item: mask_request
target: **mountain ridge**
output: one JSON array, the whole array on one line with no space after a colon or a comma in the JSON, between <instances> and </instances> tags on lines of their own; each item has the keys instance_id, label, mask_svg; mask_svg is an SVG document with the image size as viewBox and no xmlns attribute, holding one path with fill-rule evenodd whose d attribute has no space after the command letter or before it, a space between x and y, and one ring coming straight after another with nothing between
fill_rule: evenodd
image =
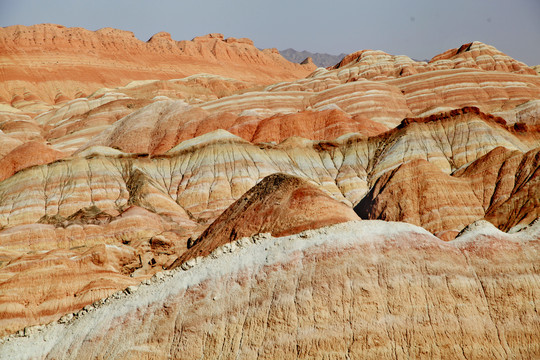
<instances>
[{"instance_id":1,"label":"mountain ridge","mask_svg":"<svg viewBox=\"0 0 540 360\"><path fill-rule=\"evenodd\" d=\"M0 101L9 104L23 100L39 100L47 104L54 104L62 100L84 97L101 87L121 87L134 80L155 80L176 79L204 72L235 78L246 82L253 86L304 77L314 69L314 65L303 65L292 63L282 57L276 49L258 50L249 39L226 38L217 33L196 37L192 40L175 41L165 32L158 33L145 42L136 38L132 32L109 28L92 31L81 28L70 28L54 24L41 24L30 26L18 25L0 28L0 56L4 70L0 76Z\"/></svg>"},{"instance_id":2,"label":"mountain ridge","mask_svg":"<svg viewBox=\"0 0 540 360\"><path fill-rule=\"evenodd\" d=\"M347 54L343 53L336 55L325 53L311 52L306 50L298 51L292 48L287 49L279 51L282 56L291 62L300 63L311 56L313 63L319 67L328 67L333 66L341 61Z\"/></svg>"}]
</instances>

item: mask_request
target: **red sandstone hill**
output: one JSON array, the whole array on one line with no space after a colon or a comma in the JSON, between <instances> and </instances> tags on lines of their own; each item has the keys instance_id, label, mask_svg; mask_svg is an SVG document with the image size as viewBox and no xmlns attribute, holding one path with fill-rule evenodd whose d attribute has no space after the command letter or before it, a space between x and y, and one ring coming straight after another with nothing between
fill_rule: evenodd
<instances>
[{"instance_id":1,"label":"red sandstone hill","mask_svg":"<svg viewBox=\"0 0 540 360\"><path fill-rule=\"evenodd\" d=\"M266 177L242 196L218 217L198 238L188 245L189 249L170 266L175 268L191 258L208 255L215 249L223 245L241 238L261 233L269 233L274 236L284 236L298 233L302 231L359 219L350 207L333 199L317 187L298 177L285 174L278 173Z\"/></svg>"},{"instance_id":2,"label":"red sandstone hill","mask_svg":"<svg viewBox=\"0 0 540 360\"><path fill-rule=\"evenodd\" d=\"M357 133L368 136L379 134L389 129L385 126L361 116L351 116L344 112L336 109L331 109L319 111L302 111L290 114L279 114L268 116L253 114L236 115L228 111L213 113L197 107L187 107L183 101L160 101L123 118L84 145L80 150L96 145L112 147L126 152L139 153L162 154L182 142L217 130L222 129L253 143L270 142L281 142L290 137L295 136L316 140L331 140L348 133Z\"/></svg>"},{"instance_id":3,"label":"red sandstone hill","mask_svg":"<svg viewBox=\"0 0 540 360\"><path fill-rule=\"evenodd\" d=\"M31 141L21 145L14 149L4 157L0 159L0 181L5 179L11 176L18 171L31 166L51 163L52 162L65 156L64 154L40 142L35 141Z\"/></svg>"},{"instance_id":4,"label":"red sandstone hill","mask_svg":"<svg viewBox=\"0 0 540 360\"><path fill-rule=\"evenodd\" d=\"M131 32L108 28L92 31L81 28L72 28L51 24L42 24L31 26L11 26L0 29L0 59L3 69L0 79L0 101L7 103L24 100L52 103L85 96L102 87L118 87L134 80L155 79L174 79L200 73L210 73L234 78L254 84L266 84L304 77L315 69L314 65L301 65L292 63L283 58L276 49L258 50L249 39L224 38L223 34L211 34L195 38L191 41L174 41L167 32L158 33L146 42L138 40Z\"/></svg>"}]
</instances>

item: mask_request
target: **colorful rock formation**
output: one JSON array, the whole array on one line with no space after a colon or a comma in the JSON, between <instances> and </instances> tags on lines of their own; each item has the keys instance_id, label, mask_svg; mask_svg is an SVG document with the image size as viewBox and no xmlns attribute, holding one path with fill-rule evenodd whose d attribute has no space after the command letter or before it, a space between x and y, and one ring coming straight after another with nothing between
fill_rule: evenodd
<instances>
[{"instance_id":1,"label":"colorful rock formation","mask_svg":"<svg viewBox=\"0 0 540 360\"><path fill-rule=\"evenodd\" d=\"M315 229L334 224L358 219L357 215L348 206L333 199L315 186L298 177L278 173L266 177L242 196L218 217L197 239L188 241L188 250L169 267L176 268L189 260L199 256L206 256L219 247L243 237L248 237L262 233L268 233L274 236L281 236L295 234L308 229Z\"/></svg>"},{"instance_id":2,"label":"colorful rock formation","mask_svg":"<svg viewBox=\"0 0 540 360\"><path fill-rule=\"evenodd\" d=\"M474 42L436 56L428 63L368 49L346 56L340 64L327 69L289 63L272 50L257 50L248 39L225 39L217 33L183 42L174 42L166 32L157 34L145 44L127 32L105 28L96 32L53 25L1 28L0 51L5 68L0 88L0 335L13 335L0 341L0 357L125 358L213 357L218 352L228 357L347 357L532 358L539 356L538 316L533 303L538 290L538 252L540 205L540 78L534 70L487 45Z\"/></svg>"},{"instance_id":3,"label":"colorful rock formation","mask_svg":"<svg viewBox=\"0 0 540 360\"><path fill-rule=\"evenodd\" d=\"M115 87L122 86L133 80L156 80L175 79L201 73L208 73L230 77L256 84L266 84L303 77L315 69L315 65L305 66L288 62L274 49L258 50L249 39L224 38L223 34L212 34L195 38L191 41L175 41L166 33L158 33L146 42L138 40L131 32L108 28L104 28L94 32L81 28L69 28L53 24L42 24L31 26L11 26L0 29L0 52L2 56L3 71L0 80L0 98L3 102L30 112L46 104L58 104L70 99L85 97L102 87Z\"/></svg>"},{"instance_id":4,"label":"colorful rock formation","mask_svg":"<svg viewBox=\"0 0 540 360\"><path fill-rule=\"evenodd\" d=\"M20 337L11 337L0 345L4 355L14 359L29 357L54 357L85 359L105 357L131 359L146 357L161 359L181 357L186 359L211 358L219 356L273 359L277 358L334 356L373 359L388 357L403 358L480 358L503 359L514 357L534 358L540 356L540 344L537 336L538 316L535 306L535 297L539 287L537 261L539 233L538 224L518 234L508 235L485 223L476 223L453 242L445 243L422 229L409 224L374 221L344 223L285 237L257 236L241 239L217 249L208 257L189 263L182 269L161 273L137 287L133 286L48 326L27 328Z\"/></svg>"}]
</instances>

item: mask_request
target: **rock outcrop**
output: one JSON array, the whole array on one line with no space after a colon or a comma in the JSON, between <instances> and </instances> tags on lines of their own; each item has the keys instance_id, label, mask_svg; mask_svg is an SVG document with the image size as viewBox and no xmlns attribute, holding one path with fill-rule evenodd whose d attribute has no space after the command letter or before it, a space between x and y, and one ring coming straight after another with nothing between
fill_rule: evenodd
<instances>
[{"instance_id":1,"label":"rock outcrop","mask_svg":"<svg viewBox=\"0 0 540 360\"><path fill-rule=\"evenodd\" d=\"M0 335L8 334L30 325L42 324L57 320L65 314L75 311L130 285L135 285L173 262L186 248L187 231L195 226L184 222L182 227L166 222L157 215L133 205L119 214L112 211L104 211L94 206L79 211L66 219L52 216L42 220L47 223L14 227L0 233Z\"/></svg>"},{"instance_id":2,"label":"rock outcrop","mask_svg":"<svg viewBox=\"0 0 540 360\"><path fill-rule=\"evenodd\" d=\"M62 152L55 150L41 142L31 141L18 146L0 160L0 181L10 177L18 171L31 166L51 163L65 156Z\"/></svg>"},{"instance_id":3,"label":"rock outcrop","mask_svg":"<svg viewBox=\"0 0 540 360\"><path fill-rule=\"evenodd\" d=\"M536 75L534 70L523 63L514 59L498 50L494 47L475 40L475 42L464 44L458 48L448 50L432 58L428 64L438 69L457 68L476 68L489 71L498 71L532 75Z\"/></svg>"},{"instance_id":4,"label":"rock outcrop","mask_svg":"<svg viewBox=\"0 0 540 360\"><path fill-rule=\"evenodd\" d=\"M218 33L179 43L160 32L144 44L129 33L107 28L93 32L50 25L0 29L0 50L3 62L0 95L0 335L17 334L0 340L0 357L73 358L161 358L214 356L255 358L321 357L382 358L534 358L539 356L537 305L540 198L540 77L529 68L489 46L475 42L439 55L428 63L368 50L349 55L333 69L287 63L275 49L257 50L249 39L226 39ZM382 219L402 222L359 221L353 207L366 219Z\"/></svg>"},{"instance_id":5,"label":"rock outcrop","mask_svg":"<svg viewBox=\"0 0 540 360\"><path fill-rule=\"evenodd\" d=\"M253 144L222 129L182 142L160 156L130 155L105 147L88 148L76 157L46 166L36 167L21 171L0 183L0 224L6 227L34 223L44 216L58 215L66 218L80 209L94 205L104 210L117 209L130 204L142 206L159 214L194 219L200 222L212 221L231 204L264 177L277 172L299 175L315 182L326 192L339 201L357 204L381 176L407 162L419 159L425 159L448 175L500 146L523 153L535 148L535 142L512 131L492 117L486 115L473 108L467 108L434 117L407 120L399 127L374 137L345 136L332 142L291 138L277 145L267 144ZM145 123L136 123L139 127L117 128L121 131L142 131L130 138L118 137L119 140L140 139L139 147L153 144L144 134L158 133L153 130L142 129Z\"/></svg>"},{"instance_id":6,"label":"rock outcrop","mask_svg":"<svg viewBox=\"0 0 540 360\"><path fill-rule=\"evenodd\" d=\"M307 228L315 227L340 209L342 215L353 210L340 203L355 204L381 184L388 183L379 196L389 193L382 214L373 206L374 218L390 219L394 208L401 209L396 219L421 225L445 239L450 239L468 223L486 216L502 229L525 225L534 219L540 208L536 201L538 189L538 149L528 151L529 145L502 123L473 109L465 109L439 116L404 121L400 127L372 138L346 136L333 142L291 138L278 145L257 145L221 130L182 142L163 155L151 157L130 155L105 147L91 147L73 158L23 170L0 183L0 220L4 230L0 232L4 264L17 264L19 257L33 251L62 251L59 260L76 256L69 252L74 246L86 251L102 244L125 247L132 256L109 275L117 280L105 287L111 293L132 281L127 275L132 273L140 280L185 254L188 237L197 238L204 228L234 202L264 177L278 171L307 178L319 187L307 186L325 204L336 204L327 212L321 211L321 206L312 205L312 221L305 224ZM65 312L97 300L104 292L96 291L83 298L63 298L62 305L50 310L47 305L34 305L32 317L18 309L17 301L37 302L33 296L6 299L6 331L60 317ZM115 218L131 205L143 207L155 215L142 215L139 221L119 223ZM295 222L310 211L296 211L293 203L275 208L276 219ZM24 282L7 266L5 289L22 289L35 283ZM256 211L246 226L258 225L253 231L273 232L275 224L256 223ZM170 244L164 255L157 244L154 252L150 240L165 232L169 234L154 243ZM80 270L88 272L88 281L94 281L89 268L97 270L95 262ZM220 222L241 229L242 222ZM430 214L424 219L423 210L438 215L434 221ZM52 279L56 268L54 264L47 268ZM414 207L406 207L404 200L413 201ZM415 182L403 174L415 174ZM460 207L452 198L464 200ZM297 200L311 203L312 197ZM70 291L77 293L81 287L73 287ZM51 287L48 281L42 281L44 287ZM98 249L107 254L108 247ZM448 196L448 203L440 202ZM42 260L33 258L37 265Z\"/></svg>"},{"instance_id":7,"label":"rock outcrop","mask_svg":"<svg viewBox=\"0 0 540 360\"><path fill-rule=\"evenodd\" d=\"M333 199L315 186L303 179L295 176L277 173L266 177L242 196L219 216L197 239L190 241L187 251L171 265L171 269L177 267L191 259L200 256L206 256L219 247L243 237L249 237L264 232L276 237L294 234L307 230L359 219L350 207Z\"/></svg>"},{"instance_id":8,"label":"rock outcrop","mask_svg":"<svg viewBox=\"0 0 540 360\"><path fill-rule=\"evenodd\" d=\"M175 79L199 73L209 73L226 76L256 84L264 84L304 77L315 69L315 65L307 66L291 63L272 50L259 51L249 39L224 38L222 34L211 34L188 41L174 41L167 33L159 33L146 42L138 40L131 32L108 28L104 28L94 32L80 28L72 28L51 24L41 24L32 26L11 26L0 29L0 50L3 66L0 91L0 98L3 102L30 112L43 108L43 105L60 103L70 99L85 97L101 87L115 87L122 86L133 80L155 80Z\"/></svg>"},{"instance_id":9,"label":"rock outcrop","mask_svg":"<svg viewBox=\"0 0 540 360\"><path fill-rule=\"evenodd\" d=\"M380 123L358 115L352 116L337 108L317 111L307 110L289 114L264 115L256 112L245 111L239 114L226 111L212 111L190 106L181 100L165 100L156 102L121 119L83 145L78 151L94 146L103 146L112 147L130 153L144 153L156 155L163 154L182 142L219 130L225 130L252 143L279 143L293 136L314 140L331 140L350 133L356 133L367 136L377 135L389 129Z\"/></svg>"},{"instance_id":10,"label":"rock outcrop","mask_svg":"<svg viewBox=\"0 0 540 360\"><path fill-rule=\"evenodd\" d=\"M3 356L14 359L32 357L91 359L103 357L128 359L143 358L162 359L180 357L188 359L223 357L260 358L320 357L331 356L371 359L391 358L476 358L481 359L534 358L540 356L540 344L537 336L539 319L535 304L539 287L537 257L540 236L538 224L518 234L507 235L484 223L476 223L453 242L445 243L418 227L401 223L364 221L346 223L283 238L259 237L237 239L235 247L227 246L216 249L212 257L197 260L184 269L164 273L137 287L131 287L56 323L47 326L28 328L18 336L3 340L0 349Z\"/></svg>"},{"instance_id":11,"label":"rock outcrop","mask_svg":"<svg viewBox=\"0 0 540 360\"><path fill-rule=\"evenodd\" d=\"M475 197L470 185L467 181L455 178L444 173L433 164L423 159L417 159L405 163L393 170L386 173L379 178L370 191L354 209L364 219L380 219L390 221L401 221L421 226L431 232L447 238L456 234L467 225L483 217L485 212L479 199Z\"/></svg>"}]
</instances>

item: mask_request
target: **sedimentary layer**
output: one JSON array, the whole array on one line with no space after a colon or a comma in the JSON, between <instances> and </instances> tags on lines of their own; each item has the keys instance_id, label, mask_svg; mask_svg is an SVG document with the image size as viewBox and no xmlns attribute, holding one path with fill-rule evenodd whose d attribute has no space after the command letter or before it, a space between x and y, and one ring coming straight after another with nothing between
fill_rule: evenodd
<instances>
[{"instance_id":1,"label":"sedimentary layer","mask_svg":"<svg viewBox=\"0 0 540 360\"><path fill-rule=\"evenodd\" d=\"M537 225L530 226L540 215L540 78L532 69L487 45L475 42L443 53L427 63L369 50L349 55L334 68L316 70L308 60L304 66L289 64L271 50L258 51L248 39L226 39L217 33L182 43L161 32L145 44L128 33L106 28L95 32L44 25L0 29L4 76L0 90L0 334L39 332L45 328L28 327L58 320L67 325L47 327L48 344L38 349L52 357L177 357L186 354L213 356L217 351L237 357L342 356L360 357L503 358L538 356L538 320L533 310L537 291ZM425 230L406 224L372 222L338 225L312 232L316 228L358 218L352 207L364 218L400 221L422 226ZM223 263L220 256L239 247L245 252ZM203 278L186 271L203 262ZM149 285L169 277L176 279L162 288ZM25 339L9 338L32 352ZM1 355L18 351L5 343ZM137 334L124 343L125 331ZM179 271L158 273L161 269L173 267Z\"/></svg>"},{"instance_id":2,"label":"sedimentary layer","mask_svg":"<svg viewBox=\"0 0 540 360\"><path fill-rule=\"evenodd\" d=\"M201 256L206 256L219 247L243 237L248 237L261 233L268 233L274 236L281 236L295 234L308 229L315 229L330 225L359 219L352 209L348 206L335 200L308 181L299 177L278 173L267 176L230 206L197 238L188 240L188 250L177 259L169 268L176 268L191 259Z\"/></svg>"},{"instance_id":3,"label":"sedimentary layer","mask_svg":"<svg viewBox=\"0 0 540 360\"><path fill-rule=\"evenodd\" d=\"M104 28L94 32L81 28L72 28L51 24L42 24L30 26L11 26L0 29L0 49L3 72L0 90L0 100L17 108L33 103L34 107L58 103L71 99L87 96L99 88L123 86L134 80L156 80L175 79L199 73L209 73L226 76L256 84L267 84L306 76L316 66L294 64L284 59L276 49L258 50L250 39L224 38L223 34L212 34L195 38L191 41L174 41L168 33L158 33L146 42L138 40L131 32L108 28Z\"/></svg>"},{"instance_id":4,"label":"sedimentary layer","mask_svg":"<svg viewBox=\"0 0 540 360\"><path fill-rule=\"evenodd\" d=\"M102 211L95 207L82 209L59 225L58 219L47 219L57 224L36 224L14 227L0 233L0 336L14 332L27 326L55 321L63 315L77 310L130 285L137 284L173 262L186 248L186 240L196 224L179 220L171 224L150 211L132 205L120 214L110 211Z\"/></svg>"},{"instance_id":5,"label":"sedimentary layer","mask_svg":"<svg viewBox=\"0 0 540 360\"><path fill-rule=\"evenodd\" d=\"M137 287L131 287L53 324L29 329L2 341L1 352L5 358L54 357L85 359L104 357L113 358L211 358L216 356L250 358L324 357L329 356L364 358L476 358L480 359L533 358L540 355L540 344L537 337L540 321L535 304L540 286L536 267L539 236L538 224L518 234L506 235L487 223L475 223L454 242L445 243L418 227L401 223L364 221L340 224L287 237L275 238L268 235L240 239L216 250L210 258L198 258L183 269L164 273Z\"/></svg>"},{"instance_id":6,"label":"sedimentary layer","mask_svg":"<svg viewBox=\"0 0 540 360\"><path fill-rule=\"evenodd\" d=\"M105 147L89 148L76 157L21 171L0 183L0 221L4 227L33 223L44 217L56 216L67 217L79 210L94 205L103 210L120 210L128 204L142 206L161 215L190 217L198 221L212 220L262 178L273 173L282 172L310 179L337 200L357 204L380 176L414 159L424 159L448 175L500 146L512 151L527 152L536 144L518 133L514 133L501 124L473 109L464 109L439 117L407 121L400 127L375 137L344 137L332 142L315 142L298 138L292 138L277 145L256 145L224 131L219 130L181 143L161 156L153 157L130 155Z\"/></svg>"}]
</instances>

